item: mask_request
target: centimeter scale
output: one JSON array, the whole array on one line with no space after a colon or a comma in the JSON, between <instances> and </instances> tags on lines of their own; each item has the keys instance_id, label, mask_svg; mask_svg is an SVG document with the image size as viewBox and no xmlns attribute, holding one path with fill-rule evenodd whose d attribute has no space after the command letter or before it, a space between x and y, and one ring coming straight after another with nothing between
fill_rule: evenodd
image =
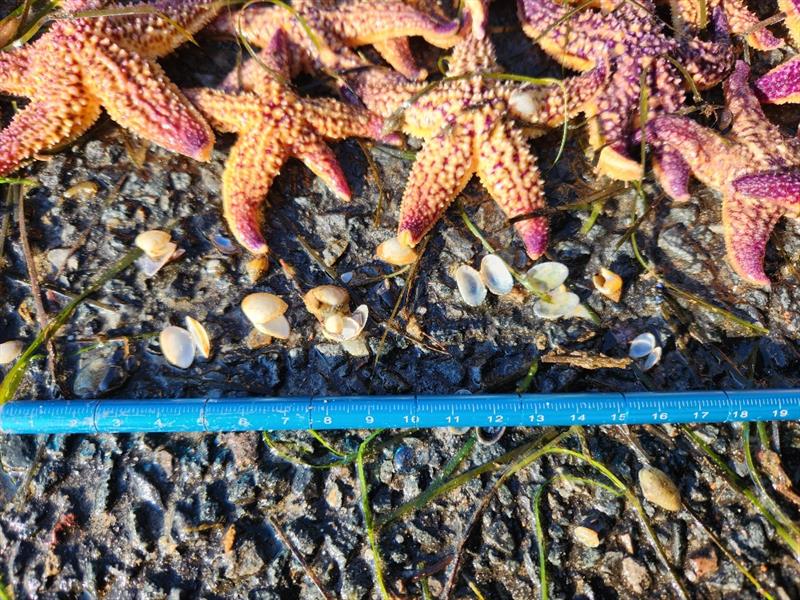
<instances>
[{"instance_id":1,"label":"centimeter scale","mask_svg":"<svg viewBox=\"0 0 800 600\"><path fill-rule=\"evenodd\" d=\"M16 401L0 406L0 432L10 434L149 432L200 432L266 430L416 428L460 426L548 426L753 421L800 419L800 390L711 391L660 393L503 394L447 395L349 396L158 399L117 399Z\"/></svg>"}]
</instances>

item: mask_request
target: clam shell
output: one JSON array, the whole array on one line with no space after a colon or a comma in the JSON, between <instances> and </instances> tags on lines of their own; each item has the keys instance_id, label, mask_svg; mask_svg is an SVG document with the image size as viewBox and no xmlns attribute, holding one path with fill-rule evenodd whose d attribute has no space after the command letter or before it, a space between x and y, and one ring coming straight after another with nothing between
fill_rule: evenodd
<instances>
[{"instance_id":1,"label":"clam shell","mask_svg":"<svg viewBox=\"0 0 800 600\"><path fill-rule=\"evenodd\" d=\"M378 246L376 253L379 260L394 265L401 266L413 263L417 258L417 253L411 248L400 241L396 236L385 241Z\"/></svg>"},{"instance_id":2,"label":"clam shell","mask_svg":"<svg viewBox=\"0 0 800 600\"><path fill-rule=\"evenodd\" d=\"M527 271L526 277L529 282L537 291L546 293L557 288L562 285L567 278L569 273L568 269L564 264L550 261L537 264Z\"/></svg>"},{"instance_id":3,"label":"clam shell","mask_svg":"<svg viewBox=\"0 0 800 600\"><path fill-rule=\"evenodd\" d=\"M143 250L146 255L154 259L162 256L165 254L170 254L175 250L170 251L169 246L171 239L170 233L160 230L155 229L143 232L137 235L135 242L136 246Z\"/></svg>"},{"instance_id":4,"label":"clam shell","mask_svg":"<svg viewBox=\"0 0 800 600\"><path fill-rule=\"evenodd\" d=\"M368 307L365 305L361 305L349 316L344 317L343 322L343 327L340 333L343 340L346 341L352 340L359 336L365 327L368 317Z\"/></svg>"},{"instance_id":5,"label":"clam shell","mask_svg":"<svg viewBox=\"0 0 800 600\"><path fill-rule=\"evenodd\" d=\"M285 316L281 315L272 319L265 323L254 323L255 328L259 330L260 332L275 338L282 339L288 339L290 332L290 325Z\"/></svg>"},{"instance_id":6,"label":"clam shell","mask_svg":"<svg viewBox=\"0 0 800 600\"><path fill-rule=\"evenodd\" d=\"M188 330L175 326L169 326L161 331L159 338L161 350L165 358L170 364L183 369L188 368L194 360L195 356L195 345L191 335Z\"/></svg>"},{"instance_id":7,"label":"clam shell","mask_svg":"<svg viewBox=\"0 0 800 600\"><path fill-rule=\"evenodd\" d=\"M631 341L628 354L630 358L637 359L645 358L653 352L657 345L655 336L650 331L639 335Z\"/></svg>"},{"instance_id":8,"label":"clam shell","mask_svg":"<svg viewBox=\"0 0 800 600\"><path fill-rule=\"evenodd\" d=\"M17 359L24 349L24 343L18 340L10 340L0 344L0 365L4 365L9 364Z\"/></svg>"},{"instance_id":9,"label":"clam shell","mask_svg":"<svg viewBox=\"0 0 800 600\"><path fill-rule=\"evenodd\" d=\"M310 291L319 302L334 307L340 306L349 302L349 294L346 289L332 285L323 285L314 288Z\"/></svg>"},{"instance_id":10,"label":"clam shell","mask_svg":"<svg viewBox=\"0 0 800 600\"><path fill-rule=\"evenodd\" d=\"M339 313L334 313L326 318L323 324L326 333L334 335L338 335L341 334L344 326L344 317Z\"/></svg>"},{"instance_id":11,"label":"clam shell","mask_svg":"<svg viewBox=\"0 0 800 600\"><path fill-rule=\"evenodd\" d=\"M250 259L245 266L245 270L251 283L256 284L267 271L269 267L269 259L267 255L263 254Z\"/></svg>"},{"instance_id":12,"label":"clam shell","mask_svg":"<svg viewBox=\"0 0 800 600\"><path fill-rule=\"evenodd\" d=\"M250 294L242 300L241 307L245 315L254 325L264 324L284 314L288 308L287 303L274 294L263 292Z\"/></svg>"},{"instance_id":13,"label":"clam shell","mask_svg":"<svg viewBox=\"0 0 800 600\"><path fill-rule=\"evenodd\" d=\"M155 257L145 254L136 261L137 266L148 279L156 274L167 264L176 258L183 254L183 250L178 250L176 243L168 242L162 255Z\"/></svg>"},{"instance_id":14,"label":"clam shell","mask_svg":"<svg viewBox=\"0 0 800 600\"><path fill-rule=\"evenodd\" d=\"M464 302L470 306L476 307L483 303L486 297L487 292L486 287L479 273L473 268L467 265L461 265L456 271L455 278L458 288Z\"/></svg>"},{"instance_id":15,"label":"clam shell","mask_svg":"<svg viewBox=\"0 0 800 600\"><path fill-rule=\"evenodd\" d=\"M191 335L196 348L204 358L210 358L211 346L209 335L203 325L198 321L190 316L187 316L185 320L186 328Z\"/></svg>"},{"instance_id":16,"label":"clam shell","mask_svg":"<svg viewBox=\"0 0 800 600\"><path fill-rule=\"evenodd\" d=\"M485 284L489 291L496 295L504 295L508 293L513 289L514 281L506 263L498 256L494 254L490 254L483 257L480 268L480 274Z\"/></svg>"},{"instance_id":17,"label":"clam shell","mask_svg":"<svg viewBox=\"0 0 800 600\"><path fill-rule=\"evenodd\" d=\"M592 279L595 287L599 292L615 302L619 302L621 297L623 281L620 276L606 268L601 268L599 273L595 274Z\"/></svg>"},{"instance_id":18,"label":"clam shell","mask_svg":"<svg viewBox=\"0 0 800 600\"><path fill-rule=\"evenodd\" d=\"M573 315L580 305L580 298L574 293L562 291L557 291L549 294L550 298L550 302L543 300L538 300L533 307L533 311L536 316L545 319L556 319Z\"/></svg>"},{"instance_id":19,"label":"clam shell","mask_svg":"<svg viewBox=\"0 0 800 600\"><path fill-rule=\"evenodd\" d=\"M653 349L647 357L641 367L643 371L647 371L654 367L660 360L662 355L662 347L657 347Z\"/></svg>"}]
</instances>

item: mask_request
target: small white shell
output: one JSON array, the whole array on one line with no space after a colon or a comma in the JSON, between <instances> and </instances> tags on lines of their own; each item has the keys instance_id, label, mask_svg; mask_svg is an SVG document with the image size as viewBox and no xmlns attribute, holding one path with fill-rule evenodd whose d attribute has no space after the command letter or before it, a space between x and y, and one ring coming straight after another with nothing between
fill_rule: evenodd
<instances>
[{"instance_id":1,"label":"small white shell","mask_svg":"<svg viewBox=\"0 0 800 600\"><path fill-rule=\"evenodd\" d=\"M556 319L573 315L580 304L580 298L575 293L560 291L549 293L550 299L550 303L540 299L534 304L533 311L536 316L545 319Z\"/></svg>"},{"instance_id":2,"label":"small white shell","mask_svg":"<svg viewBox=\"0 0 800 600\"><path fill-rule=\"evenodd\" d=\"M262 292L250 294L243 299L241 306L244 313L251 322L255 325L266 323L285 313L288 307L285 301L273 294Z\"/></svg>"},{"instance_id":3,"label":"small white shell","mask_svg":"<svg viewBox=\"0 0 800 600\"><path fill-rule=\"evenodd\" d=\"M341 335L344 341L352 340L359 336L365 327L368 317L368 307L365 305L361 305L349 316L344 317L343 322L343 327L341 331Z\"/></svg>"},{"instance_id":4,"label":"small white shell","mask_svg":"<svg viewBox=\"0 0 800 600\"><path fill-rule=\"evenodd\" d=\"M396 236L385 241L378 246L376 253L379 260L391 264L401 266L413 263L417 258L417 253L411 248L400 241Z\"/></svg>"},{"instance_id":5,"label":"small white shell","mask_svg":"<svg viewBox=\"0 0 800 600\"><path fill-rule=\"evenodd\" d=\"M621 298L623 280L618 274L602 266L599 272L594 275L592 279L594 286L599 292L615 302L619 302Z\"/></svg>"},{"instance_id":6,"label":"small white shell","mask_svg":"<svg viewBox=\"0 0 800 600\"><path fill-rule=\"evenodd\" d=\"M136 261L137 266L148 279L157 273L167 264L181 255L183 251L178 249L177 245L172 242L168 242L165 247L162 255L156 256L152 256L145 254Z\"/></svg>"},{"instance_id":7,"label":"small white shell","mask_svg":"<svg viewBox=\"0 0 800 600\"><path fill-rule=\"evenodd\" d=\"M210 358L211 344L209 336L203 325L198 321L190 316L187 316L185 320L186 328L191 335L196 348L204 358Z\"/></svg>"},{"instance_id":8,"label":"small white shell","mask_svg":"<svg viewBox=\"0 0 800 600\"><path fill-rule=\"evenodd\" d=\"M638 481L644 497L650 502L668 511L676 512L681 509L681 498L680 493L675 483L662 471L656 468L650 467L643 467L638 474Z\"/></svg>"},{"instance_id":9,"label":"small white shell","mask_svg":"<svg viewBox=\"0 0 800 600\"><path fill-rule=\"evenodd\" d=\"M643 371L647 371L654 367L660 360L662 355L662 347L656 347L650 353L645 360L641 367Z\"/></svg>"},{"instance_id":10,"label":"small white shell","mask_svg":"<svg viewBox=\"0 0 800 600\"><path fill-rule=\"evenodd\" d=\"M275 338L282 339L288 339L290 332L290 325L285 316L281 315L265 323L254 323L255 328L261 332Z\"/></svg>"},{"instance_id":11,"label":"small white shell","mask_svg":"<svg viewBox=\"0 0 800 600\"><path fill-rule=\"evenodd\" d=\"M513 289L514 281L506 263L498 256L494 254L490 254L483 257L480 268L480 274L485 284L489 291L496 295L502 295L507 294Z\"/></svg>"},{"instance_id":12,"label":"small white shell","mask_svg":"<svg viewBox=\"0 0 800 600\"><path fill-rule=\"evenodd\" d=\"M357 357L369 356L369 349L366 342L363 337L355 337L357 338L342 341L341 344L342 348L352 356Z\"/></svg>"},{"instance_id":13,"label":"small white shell","mask_svg":"<svg viewBox=\"0 0 800 600\"><path fill-rule=\"evenodd\" d=\"M0 365L4 365L9 364L17 359L24 349L24 343L18 340L11 340L0 344Z\"/></svg>"},{"instance_id":14,"label":"small white shell","mask_svg":"<svg viewBox=\"0 0 800 600\"><path fill-rule=\"evenodd\" d=\"M165 358L170 364L183 369L188 368L194 360L195 354L195 345L191 335L187 330L176 326L169 326L161 331L159 338L161 350Z\"/></svg>"},{"instance_id":15,"label":"small white shell","mask_svg":"<svg viewBox=\"0 0 800 600\"><path fill-rule=\"evenodd\" d=\"M631 342L628 354L630 358L639 359L647 357L656 347L656 338L652 333L646 332L634 338Z\"/></svg>"},{"instance_id":16,"label":"small white shell","mask_svg":"<svg viewBox=\"0 0 800 600\"><path fill-rule=\"evenodd\" d=\"M166 254L171 254L173 250L171 252L168 246L171 241L171 237L169 233L161 230L154 229L143 232L137 235L135 242L136 246L143 250L146 255L153 259L161 257Z\"/></svg>"},{"instance_id":17,"label":"small white shell","mask_svg":"<svg viewBox=\"0 0 800 600\"><path fill-rule=\"evenodd\" d=\"M526 273L526 277L532 286L539 292L548 292L557 288L562 285L567 278L569 273L568 269L564 264L557 262L544 262L535 265Z\"/></svg>"},{"instance_id":18,"label":"small white shell","mask_svg":"<svg viewBox=\"0 0 800 600\"><path fill-rule=\"evenodd\" d=\"M323 324L326 333L336 335L340 335L344 326L344 320L343 316L339 313L334 313L326 318Z\"/></svg>"},{"instance_id":19,"label":"small white shell","mask_svg":"<svg viewBox=\"0 0 800 600\"><path fill-rule=\"evenodd\" d=\"M509 99L509 106L514 116L524 120L531 120L536 117L540 109L541 103L535 100L534 92L531 90L526 90L513 92Z\"/></svg>"},{"instance_id":20,"label":"small white shell","mask_svg":"<svg viewBox=\"0 0 800 600\"><path fill-rule=\"evenodd\" d=\"M314 288L310 291L320 303L334 307L343 305L349 301L349 294L346 289L332 285L323 285Z\"/></svg>"},{"instance_id":21,"label":"small white shell","mask_svg":"<svg viewBox=\"0 0 800 600\"><path fill-rule=\"evenodd\" d=\"M486 287L483 282L479 273L473 268L467 265L461 265L456 271L455 278L458 288L464 302L470 306L476 307L484 302L487 292Z\"/></svg>"}]
</instances>

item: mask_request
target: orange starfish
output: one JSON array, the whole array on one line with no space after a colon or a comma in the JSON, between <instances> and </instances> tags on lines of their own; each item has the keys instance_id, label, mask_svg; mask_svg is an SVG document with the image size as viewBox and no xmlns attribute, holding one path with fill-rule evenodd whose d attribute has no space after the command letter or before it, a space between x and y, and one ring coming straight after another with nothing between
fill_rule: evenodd
<instances>
[{"instance_id":1,"label":"orange starfish","mask_svg":"<svg viewBox=\"0 0 800 600\"><path fill-rule=\"evenodd\" d=\"M757 15L751 12L744 0L669 0L673 10L673 17L679 30L687 30L693 34L697 34L700 29L703 11L709 21L716 7L721 7L726 15L732 33L744 36L747 44L755 49L765 51L779 48L784 45L784 41L775 36L766 28L759 25L760 21ZM783 2L789 2L793 0L778 0L782 10L786 10L783 6Z\"/></svg>"},{"instance_id":2,"label":"orange starfish","mask_svg":"<svg viewBox=\"0 0 800 600\"><path fill-rule=\"evenodd\" d=\"M472 34L455 46L446 78L427 90L422 84L409 82L386 70L374 68L352 76L352 87L370 109L384 116L402 114L404 131L427 140L412 168L404 194L399 216L398 237L402 246L413 247L431 229L475 173L509 219L513 219L530 257L536 259L545 252L548 236L548 221L541 214L545 201L536 161L520 128L514 125L513 116L548 126L558 125L567 117L583 110L605 83L606 68L601 67L560 84L539 86L503 80L489 36ZM413 260L413 253L398 252L396 261L380 253L391 262Z\"/></svg>"},{"instance_id":3,"label":"orange starfish","mask_svg":"<svg viewBox=\"0 0 800 600\"><path fill-rule=\"evenodd\" d=\"M92 18L67 18L56 21L44 35L31 44L0 54L0 91L11 95L27 97L30 101L0 134L0 175L8 174L41 151L66 143L81 135L99 118L102 106L116 122L143 137L168 149L202 160L208 160L213 146L213 133L203 118L168 79L154 59L167 54L186 40L186 32L196 32L212 19L217 9L212 2L194 0L162 0L154 3L138 5L151 7L160 13ZM96 8L98 3L75 1L67 3L67 10Z\"/></svg>"},{"instance_id":4,"label":"orange starfish","mask_svg":"<svg viewBox=\"0 0 800 600\"><path fill-rule=\"evenodd\" d=\"M449 21L420 10L400 0L347 0L335 2L326 1L300 0L292 3L295 14L285 8L277 6L254 6L235 13L225 12L210 26L210 31L230 35L242 34L250 43L263 47L271 41L276 30L281 29L287 34L291 59L289 70L291 75L321 69L340 71L364 66L369 64L350 48L372 44L391 66L410 79L424 79L428 73L418 67L409 47L407 36L421 36L436 47L447 48L457 43L458 21ZM304 27L304 23L311 30L312 36Z\"/></svg>"},{"instance_id":5,"label":"orange starfish","mask_svg":"<svg viewBox=\"0 0 800 600\"><path fill-rule=\"evenodd\" d=\"M233 234L244 247L256 254L268 253L268 247L259 228L259 211L273 180L287 159L294 156L304 162L341 200L350 200L351 193L342 169L325 139L338 140L353 136L382 138L383 120L364 109L327 98L303 98L294 93L286 82L289 75L290 54L285 32L277 29L263 54L266 65L252 60L245 64L240 73L232 73L223 85L223 91L204 88L185 90L186 94L217 130L240 134L226 162L222 183L224 215ZM234 91L240 80L243 91Z\"/></svg>"}]
</instances>

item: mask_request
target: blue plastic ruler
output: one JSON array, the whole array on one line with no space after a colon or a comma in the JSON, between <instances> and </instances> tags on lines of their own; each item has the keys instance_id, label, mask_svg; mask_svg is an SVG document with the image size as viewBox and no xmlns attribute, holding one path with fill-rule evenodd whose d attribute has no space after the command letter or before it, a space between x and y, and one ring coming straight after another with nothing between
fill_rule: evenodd
<instances>
[{"instance_id":1,"label":"blue plastic ruler","mask_svg":"<svg viewBox=\"0 0 800 600\"><path fill-rule=\"evenodd\" d=\"M65 433L220 431L330 429L419 428L459 426L538 426L753 421L800 419L800 390L754 390L750 391L707 391L668 393L503 394L310 397L272 398L117 399L16 401L0 406L0 432L18 434Z\"/></svg>"}]
</instances>

